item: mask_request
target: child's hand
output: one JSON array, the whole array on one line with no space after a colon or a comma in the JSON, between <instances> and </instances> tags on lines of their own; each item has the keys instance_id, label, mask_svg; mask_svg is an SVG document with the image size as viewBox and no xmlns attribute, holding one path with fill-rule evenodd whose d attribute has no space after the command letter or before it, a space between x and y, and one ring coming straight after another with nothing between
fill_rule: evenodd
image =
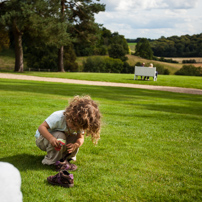
<instances>
[{"instance_id":1,"label":"child's hand","mask_svg":"<svg viewBox=\"0 0 202 202\"><path fill-rule=\"evenodd\" d=\"M54 147L59 147L60 146L58 140L54 137L52 136L49 140L50 144Z\"/></svg>"},{"instance_id":2,"label":"child's hand","mask_svg":"<svg viewBox=\"0 0 202 202\"><path fill-rule=\"evenodd\" d=\"M55 147L55 150L60 151L63 145L65 145L64 141L65 143L65 140L61 139L57 139L59 143L59 147Z\"/></svg>"},{"instance_id":3,"label":"child's hand","mask_svg":"<svg viewBox=\"0 0 202 202\"><path fill-rule=\"evenodd\" d=\"M71 153L77 149L78 147L79 149L79 144L77 143L71 144L73 143L70 143L66 145L67 149L68 152Z\"/></svg>"}]
</instances>

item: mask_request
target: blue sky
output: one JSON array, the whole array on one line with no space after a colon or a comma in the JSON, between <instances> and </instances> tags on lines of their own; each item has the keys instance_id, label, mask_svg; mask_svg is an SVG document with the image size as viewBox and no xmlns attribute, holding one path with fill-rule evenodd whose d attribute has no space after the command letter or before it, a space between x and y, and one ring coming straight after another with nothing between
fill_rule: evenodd
<instances>
[{"instance_id":1,"label":"blue sky","mask_svg":"<svg viewBox=\"0 0 202 202\"><path fill-rule=\"evenodd\" d=\"M154 39L157 39L163 36L167 37L175 35L179 36L189 34L189 35L198 34L202 33L202 0L107 0L100 0L100 3L106 4L106 11L95 15L96 22L101 24L112 32L117 32L122 35L126 38L134 39L138 37L142 37Z\"/></svg>"}]
</instances>

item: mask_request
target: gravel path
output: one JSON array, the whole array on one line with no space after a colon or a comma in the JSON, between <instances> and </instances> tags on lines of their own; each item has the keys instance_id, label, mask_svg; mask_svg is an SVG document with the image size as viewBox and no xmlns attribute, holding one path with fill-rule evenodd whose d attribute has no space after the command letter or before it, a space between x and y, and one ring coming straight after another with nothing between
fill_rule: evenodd
<instances>
[{"instance_id":1,"label":"gravel path","mask_svg":"<svg viewBox=\"0 0 202 202\"><path fill-rule=\"evenodd\" d=\"M12 79L29 80L39 81L56 82L67 83L78 84L89 85L104 86L123 87L133 88L146 89L152 90L167 91L179 93L195 94L202 95L202 90L198 89L188 88L175 87L159 86L146 85L134 84L119 83L107 82L93 81L77 80L71 79L53 78L41 77L33 76L21 75L5 73L0 73L0 78Z\"/></svg>"}]
</instances>

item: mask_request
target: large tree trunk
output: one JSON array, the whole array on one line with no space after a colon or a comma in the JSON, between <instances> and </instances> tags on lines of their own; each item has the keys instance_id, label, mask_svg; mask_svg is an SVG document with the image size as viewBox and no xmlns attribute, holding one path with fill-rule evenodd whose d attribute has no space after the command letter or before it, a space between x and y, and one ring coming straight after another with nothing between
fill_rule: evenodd
<instances>
[{"instance_id":1,"label":"large tree trunk","mask_svg":"<svg viewBox=\"0 0 202 202\"><path fill-rule=\"evenodd\" d=\"M24 65L23 62L23 54L22 39L22 33L20 32L19 31L15 25L14 24L13 29L15 44L15 67L14 71L17 72L23 72Z\"/></svg>"},{"instance_id":2,"label":"large tree trunk","mask_svg":"<svg viewBox=\"0 0 202 202\"><path fill-rule=\"evenodd\" d=\"M61 72L65 72L64 67L63 57L64 53L64 46L60 47L60 48L58 52L58 71ZM65 5L65 0L61 0L61 9L62 19L64 17Z\"/></svg>"},{"instance_id":3,"label":"large tree trunk","mask_svg":"<svg viewBox=\"0 0 202 202\"><path fill-rule=\"evenodd\" d=\"M64 67L63 59L64 51L64 47L63 46L59 49L58 54L58 71L61 72L65 72Z\"/></svg>"}]
</instances>

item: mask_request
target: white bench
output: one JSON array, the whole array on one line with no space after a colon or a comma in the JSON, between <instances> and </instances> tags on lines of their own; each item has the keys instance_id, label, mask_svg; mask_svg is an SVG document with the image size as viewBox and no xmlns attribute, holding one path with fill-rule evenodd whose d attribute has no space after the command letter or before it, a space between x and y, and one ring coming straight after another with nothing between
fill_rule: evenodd
<instances>
[{"instance_id":1,"label":"white bench","mask_svg":"<svg viewBox=\"0 0 202 202\"><path fill-rule=\"evenodd\" d=\"M138 76L144 76L153 77L154 81L157 81L156 72L156 67L151 68L147 67L143 67L135 66L135 70L134 75L135 73L134 78L134 80L138 78Z\"/></svg>"}]
</instances>

